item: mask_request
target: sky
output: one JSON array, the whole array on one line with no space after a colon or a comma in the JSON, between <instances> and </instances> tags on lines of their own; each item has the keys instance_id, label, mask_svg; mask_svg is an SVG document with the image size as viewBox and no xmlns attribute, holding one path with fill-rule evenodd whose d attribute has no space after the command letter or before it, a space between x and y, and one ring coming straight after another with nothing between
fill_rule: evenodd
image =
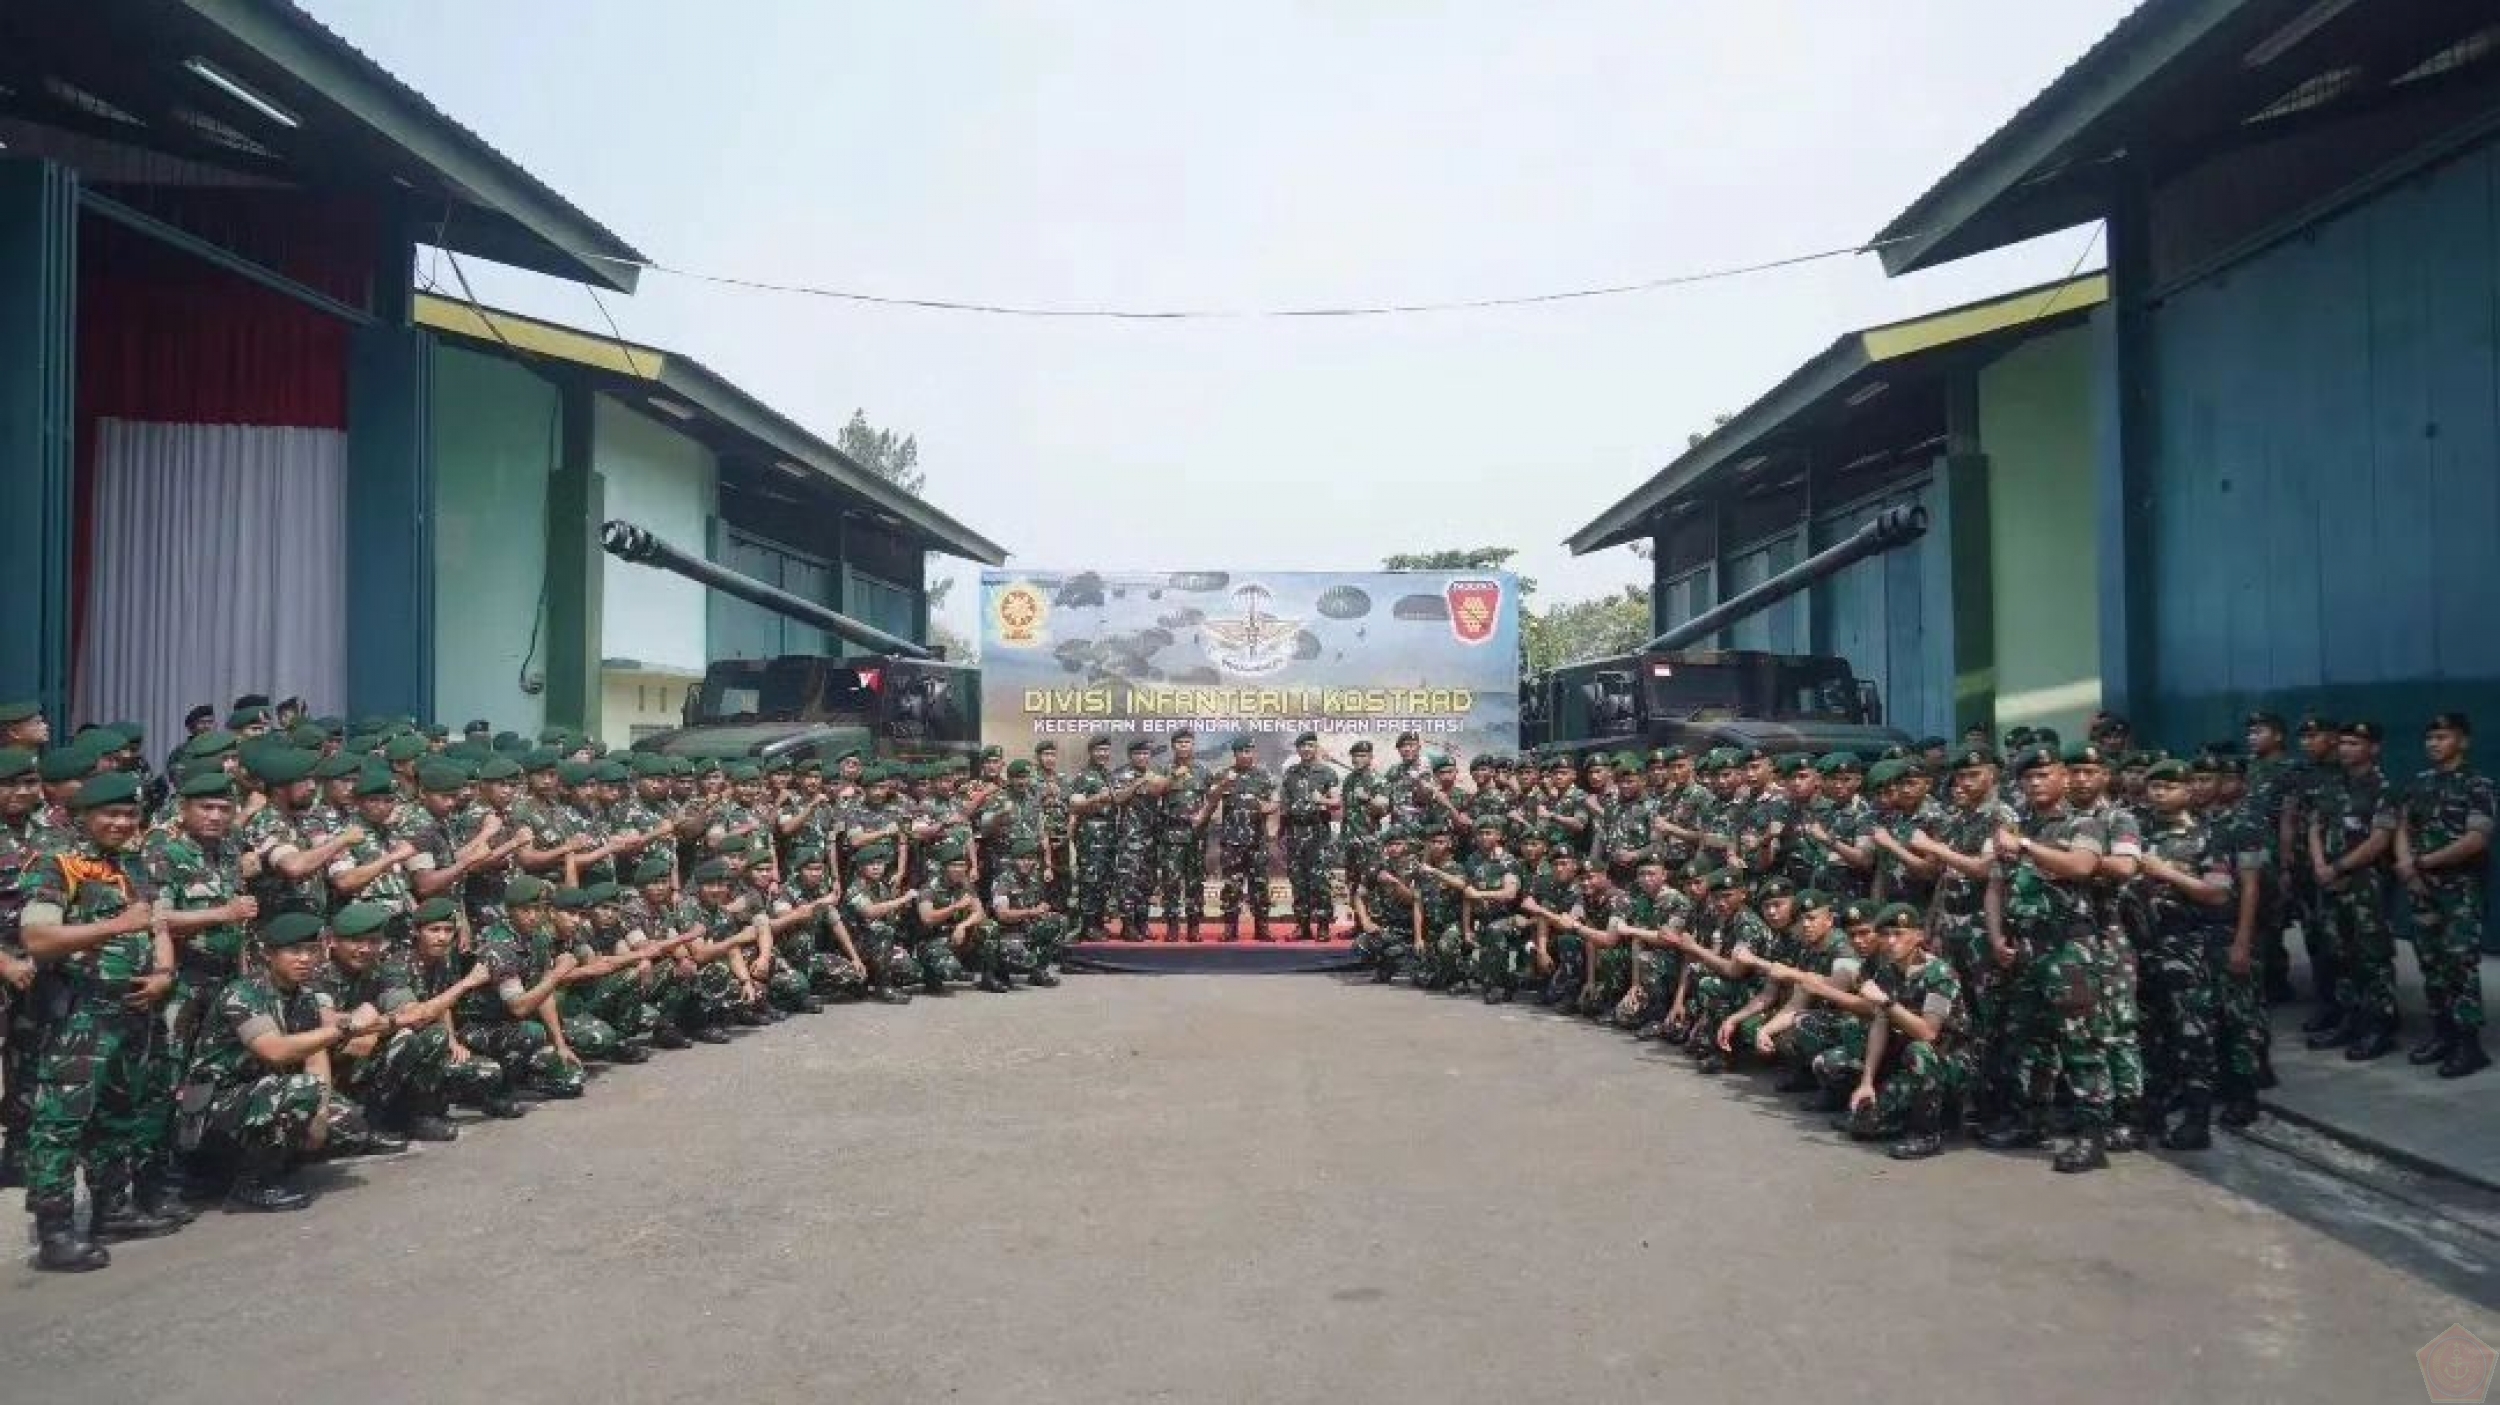
<instances>
[{"instance_id":1,"label":"sky","mask_svg":"<svg viewBox=\"0 0 2500 1405\"><path fill-rule=\"evenodd\" d=\"M2133 1L1566 0L1554 5L1424 0L936 0L835 6L812 1L303 0L310 11L659 263L770 281L972 301L1239 309L1485 298L1658 278L1855 245L1869 238L2117 21ZM853 411L918 437L930 499L1034 568L1373 569L1392 551L1507 545L1550 603L1648 579L1625 548L1574 559L1560 542L1670 461L1714 414L1739 410L1844 332L2066 275L2090 247L2080 228L1899 280L1862 255L1679 288L1533 307L1361 320L1031 321L875 307L645 275L635 296L606 300L624 335L694 356L829 440ZM579 285L461 260L483 301L595 329L606 324ZM945 562L961 578L943 622L974 636L978 568Z\"/></svg>"}]
</instances>

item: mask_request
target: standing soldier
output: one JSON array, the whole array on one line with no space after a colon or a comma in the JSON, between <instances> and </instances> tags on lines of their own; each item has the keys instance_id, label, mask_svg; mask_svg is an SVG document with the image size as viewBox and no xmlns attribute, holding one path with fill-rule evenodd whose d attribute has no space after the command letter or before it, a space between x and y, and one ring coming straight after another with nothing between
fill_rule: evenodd
<instances>
[{"instance_id":1,"label":"standing soldier","mask_svg":"<svg viewBox=\"0 0 2500 1405\"><path fill-rule=\"evenodd\" d=\"M1278 787L1286 839L1286 857L1298 941L1322 941L1328 937L1334 921L1332 879L1332 819L1341 806L1334 767L1321 760L1318 735L1306 731L1296 738L1297 760L1286 767Z\"/></svg>"},{"instance_id":2,"label":"standing soldier","mask_svg":"<svg viewBox=\"0 0 2500 1405\"><path fill-rule=\"evenodd\" d=\"M2191 807L2189 767L2168 759L2146 770L2147 797L2155 816L2139 859L2152 945L2144 957L2146 1055L2164 1102L2175 1101L2180 1120L2162 1130L2162 1144L2171 1150L2195 1150L2210 1147L2210 1119L2217 1072L2215 1032L2218 1013L2216 960L2231 940L2240 884L2226 834L2218 834ZM2171 1110L2158 1103L2148 1110L2157 1122Z\"/></svg>"},{"instance_id":3,"label":"standing soldier","mask_svg":"<svg viewBox=\"0 0 2500 1405\"><path fill-rule=\"evenodd\" d=\"M2440 1078L2464 1078L2490 1063L2480 1039L2484 1020L2479 974L2485 890L2484 874L2495 817L2494 784L2470 766L2470 721L2460 713L2443 713L2433 718L2425 731L2425 752L2430 763L2402 797L2395 842L2397 871L2412 903L2416 951L2435 1025L2429 1037L2409 1053L2414 1065L2437 1063Z\"/></svg>"},{"instance_id":4,"label":"standing soldier","mask_svg":"<svg viewBox=\"0 0 2500 1405\"><path fill-rule=\"evenodd\" d=\"M308 837L302 824L316 792L311 776L318 759L313 753L265 743L243 756L247 769L264 784L264 805L248 814L237 837L244 856L243 873L264 916L292 909L322 915L328 908L326 873L331 863L364 837L361 827L352 824L318 842Z\"/></svg>"},{"instance_id":5,"label":"standing soldier","mask_svg":"<svg viewBox=\"0 0 2500 1405\"><path fill-rule=\"evenodd\" d=\"M2100 967L2095 945L2102 939L2091 888L2100 870L2104 839L2096 826L2068 806L2068 779L2058 748L2035 743L2013 767L2027 801L2019 824L2000 828L1993 845L1997 866L1986 901L1992 957L2014 982L2005 1019L2004 1055L2013 1058L2020 1104L1981 1136L1983 1144L2000 1149L2035 1146L2045 1139L2047 1115L2062 1082L2073 1101L2075 1136L2056 1155L2053 1169L2070 1174L2105 1168L2112 1099L2104 1043L2097 1020Z\"/></svg>"},{"instance_id":6,"label":"standing soldier","mask_svg":"<svg viewBox=\"0 0 2500 1405\"><path fill-rule=\"evenodd\" d=\"M1249 905L1253 940L1266 941L1268 845L1275 835L1278 808L1275 780L1256 764L1256 742L1244 735L1231 743L1232 765L1210 788L1210 798L1216 803L1220 885L1219 900L1225 920L1224 941L1239 941L1242 906Z\"/></svg>"},{"instance_id":7,"label":"standing soldier","mask_svg":"<svg viewBox=\"0 0 2500 1405\"><path fill-rule=\"evenodd\" d=\"M139 864L144 887L162 915L176 952L177 980L171 1003L170 1037L164 1043L158 1071L165 1101L164 1146L171 1146L174 1095L225 985L242 975L248 925L258 914L257 902L243 894L240 856L231 837L236 807L233 781L221 770L211 770L186 779L179 788L178 826L152 832L142 845ZM161 1217L188 1219L172 1189L171 1160L162 1155L138 1172L137 1190L142 1207Z\"/></svg>"},{"instance_id":8,"label":"standing soldier","mask_svg":"<svg viewBox=\"0 0 2500 1405\"><path fill-rule=\"evenodd\" d=\"M1205 863L1209 807L1206 794L1211 778L1207 767L1195 760L1195 733L1187 728L1173 735L1171 767L1165 774L1157 874L1167 938L1197 942L1204 909Z\"/></svg>"},{"instance_id":9,"label":"standing soldier","mask_svg":"<svg viewBox=\"0 0 2500 1405\"><path fill-rule=\"evenodd\" d=\"M1373 744L1362 738L1349 747L1349 768L1341 786L1342 808L1341 840L1349 901L1369 880L1383 858L1382 834L1393 808L1388 778L1373 768Z\"/></svg>"},{"instance_id":10,"label":"standing soldier","mask_svg":"<svg viewBox=\"0 0 2500 1405\"><path fill-rule=\"evenodd\" d=\"M1084 940L1102 937L1111 905L1110 894L1117 844L1117 814L1112 794L1111 743L1108 737L1094 736L1088 744L1088 767L1070 781L1066 793L1074 827L1075 871L1074 875L1076 939Z\"/></svg>"},{"instance_id":11,"label":"standing soldier","mask_svg":"<svg viewBox=\"0 0 2500 1405\"><path fill-rule=\"evenodd\" d=\"M24 1184L25 1135L31 1116L31 1070L38 1030L29 993L36 969L25 953L19 930L19 913L24 899L20 876L38 855L34 842L35 819L43 800L34 753L18 746L0 747L0 1188ZM0 717L18 710L0 707Z\"/></svg>"},{"instance_id":12,"label":"standing soldier","mask_svg":"<svg viewBox=\"0 0 2500 1405\"><path fill-rule=\"evenodd\" d=\"M1129 941L1147 941L1147 912L1155 880L1162 825L1161 783L1150 766L1154 745L1141 737L1128 744L1128 765L1115 775L1112 793L1119 817L1118 839L1113 868L1114 907L1122 922L1122 936Z\"/></svg>"},{"instance_id":13,"label":"standing soldier","mask_svg":"<svg viewBox=\"0 0 2500 1405\"><path fill-rule=\"evenodd\" d=\"M2386 860L2393 847L2396 816L2386 801L2385 780L2378 761L2383 732L2375 722L2355 721L2345 723L2336 742L2340 774L2320 787L2309 821L2309 852L2339 972L2338 1004L2346 1014L2342 1026L2313 1035L2308 1042L2313 1050L2344 1046L2346 1059L2358 1062L2380 1057L2394 1048L2397 1017L2392 938L2385 915Z\"/></svg>"},{"instance_id":14,"label":"standing soldier","mask_svg":"<svg viewBox=\"0 0 2500 1405\"><path fill-rule=\"evenodd\" d=\"M1055 741L1045 739L1034 746L1034 783L1042 810L1042 838L1041 873L1050 905L1064 916L1072 911L1072 818L1068 795L1069 779L1059 771L1059 748Z\"/></svg>"},{"instance_id":15,"label":"standing soldier","mask_svg":"<svg viewBox=\"0 0 2500 1405\"><path fill-rule=\"evenodd\" d=\"M2283 885L2284 866L2276 844L2287 803L2287 782L2293 769L2286 749L2288 729L2281 715L2259 710L2245 718L2247 797L2242 818L2257 823L2267 860L2260 871L2260 907L2256 929L2267 1003L2288 1003L2291 995L2286 938L2288 896Z\"/></svg>"},{"instance_id":16,"label":"standing soldier","mask_svg":"<svg viewBox=\"0 0 2500 1405\"><path fill-rule=\"evenodd\" d=\"M2339 725L2315 714L2303 717L2296 732L2302 756L2287 769L2282 782L2284 805L2277 838L2290 914L2302 927L2304 949L2309 959L2314 1012L2299 1028L2304 1035L2315 1036L2339 1029L2346 1020L2341 1001L2341 974L2309 846L2309 829L2318 812L2324 791L2335 778Z\"/></svg>"}]
</instances>

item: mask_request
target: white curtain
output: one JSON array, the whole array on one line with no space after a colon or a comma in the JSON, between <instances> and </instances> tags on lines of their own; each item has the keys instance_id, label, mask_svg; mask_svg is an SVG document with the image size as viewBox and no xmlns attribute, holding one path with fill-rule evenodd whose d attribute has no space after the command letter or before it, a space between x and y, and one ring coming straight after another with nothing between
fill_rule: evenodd
<instances>
[{"instance_id":1,"label":"white curtain","mask_svg":"<svg viewBox=\"0 0 2500 1405\"><path fill-rule=\"evenodd\" d=\"M76 721L144 723L150 761L160 760L179 740L182 714L201 702L223 711L237 695L302 696L316 714L338 710L344 690L344 525L346 437L340 430L162 423L102 419L96 429L88 582L76 671Z\"/></svg>"}]
</instances>

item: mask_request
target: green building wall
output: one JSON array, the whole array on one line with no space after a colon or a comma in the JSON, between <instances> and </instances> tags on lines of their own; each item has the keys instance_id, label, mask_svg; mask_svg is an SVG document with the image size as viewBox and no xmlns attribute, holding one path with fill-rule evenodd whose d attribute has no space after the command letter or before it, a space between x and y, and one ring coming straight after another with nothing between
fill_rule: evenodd
<instances>
[{"instance_id":1,"label":"green building wall","mask_svg":"<svg viewBox=\"0 0 2500 1405\"><path fill-rule=\"evenodd\" d=\"M455 729L474 717L532 735L545 723L543 680L547 664L544 602L547 544L547 485L559 449L558 392L554 385L512 361L439 345L434 350L435 631L434 716ZM525 675L540 691L524 691Z\"/></svg>"},{"instance_id":2,"label":"green building wall","mask_svg":"<svg viewBox=\"0 0 2500 1405\"><path fill-rule=\"evenodd\" d=\"M2073 738L2102 700L2097 614L2096 449L2091 330L2079 327L2031 340L1979 370L1977 395L1980 441L1987 459L1996 723L2000 727L2048 725Z\"/></svg>"}]
</instances>

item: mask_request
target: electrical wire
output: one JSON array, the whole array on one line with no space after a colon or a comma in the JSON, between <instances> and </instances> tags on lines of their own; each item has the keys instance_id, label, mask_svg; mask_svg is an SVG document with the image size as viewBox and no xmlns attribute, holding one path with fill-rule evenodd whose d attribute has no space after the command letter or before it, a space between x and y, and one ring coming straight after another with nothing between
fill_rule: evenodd
<instances>
[{"instance_id":1,"label":"electrical wire","mask_svg":"<svg viewBox=\"0 0 2500 1405\"><path fill-rule=\"evenodd\" d=\"M1402 303L1327 305L1260 308L1139 308L998 303L950 298L882 294L825 286L741 277L679 267L648 260L570 251L578 259L717 285L872 305L1013 318L1139 321L1338 319L1423 315L1550 304L1629 295L1727 279L1873 252L1920 237L1914 232L1876 241L1750 263L1612 284L1491 297Z\"/></svg>"},{"instance_id":2,"label":"electrical wire","mask_svg":"<svg viewBox=\"0 0 2500 1405\"><path fill-rule=\"evenodd\" d=\"M2064 277L2049 289L2040 306L2024 321L2033 322L2048 316L2058 301L2073 284L2086 262L2099 244L2104 226L2096 224Z\"/></svg>"},{"instance_id":3,"label":"electrical wire","mask_svg":"<svg viewBox=\"0 0 2500 1405\"><path fill-rule=\"evenodd\" d=\"M585 281L582 286L589 294L609 329L618 348L624 357L629 372L638 378L643 376L635 359L633 346L624 336L619 325L596 287Z\"/></svg>"}]
</instances>

